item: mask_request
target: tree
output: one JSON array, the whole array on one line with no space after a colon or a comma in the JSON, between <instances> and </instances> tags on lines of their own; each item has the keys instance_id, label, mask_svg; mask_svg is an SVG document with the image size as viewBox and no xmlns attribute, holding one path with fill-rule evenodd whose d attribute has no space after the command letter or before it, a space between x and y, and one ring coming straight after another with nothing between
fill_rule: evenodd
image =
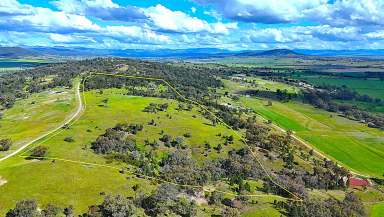
<instances>
[{"instance_id":1,"label":"tree","mask_svg":"<svg viewBox=\"0 0 384 217\"><path fill-rule=\"evenodd\" d=\"M70 206L69 206L65 208L64 209L63 214L67 217L73 217L74 216L73 207L71 204Z\"/></svg>"},{"instance_id":2,"label":"tree","mask_svg":"<svg viewBox=\"0 0 384 217\"><path fill-rule=\"evenodd\" d=\"M69 142L74 142L74 141L73 137L69 136L67 137L66 138L65 136L64 141Z\"/></svg>"},{"instance_id":3,"label":"tree","mask_svg":"<svg viewBox=\"0 0 384 217\"><path fill-rule=\"evenodd\" d=\"M225 207L222 211L221 215L224 217L224 216L227 217L239 217L240 215L239 211L237 209L229 207Z\"/></svg>"},{"instance_id":4,"label":"tree","mask_svg":"<svg viewBox=\"0 0 384 217\"><path fill-rule=\"evenodd\" d=\"M219 205L222 201L224 198L224 197L223 193L215 191L213 192L212 192L209 198L209 201L208 201L210 205Z\"/></svg>"},{"instance_id":5,"label":"tree","mask_svg":"<svg viewBox=\"0 0 384 217\"><path fill-rule=\"evenodd\" d=\"M58 216L58 215L60 212L60 208L54 205L50 204L48 204L46 208L41 211L41 216L44 217L54 217Z\"/></svg>"},{"instance_id":6,"label":"tree","mask_svg":"<svg viewBox=\"0 0 384 217\"><path fill-rule=\"evenodd\" d=\"M218 144L215 148L215 150L219 153L220 153L222 149L222 145L220 144Z\"/></svg>"},{"instance_id":7,"label":"tree","mask_svg":"<svg viewBox=\"0 0 384 217\"><path fill-rule=\"evenodd\" d=\"M13 142L9 139L0 139L0 151L8 151L12 143Z\"/></svg>"},{"instance_id":8,"label":"tree","mask_svg":"<svg viewBox=\"0 0 384 217\"><path fill-rule=\"evenodd\" d=\"M99 206L101 215L103 217L126 217L133 216L137 212L137 208L134 204L132 200L125 198L120 195L118 195L114 197L110 196L105 197L103 203Z\"/></svg>"},{"instance_id":9,"label":"tree","mask_svg":"<svg viewBox=\"0 0 384 217\"><path fill-rule=\"evenodd\" d=\"M37 209L37 204L35 200L23 200L16 203L16 207L15 208L8 211L6 215L6 217L38 217L39 215L39 213Z\"/></svg>"},{"instance_id":10,"label":"tree","mask_svg":"<svg viewBox=\"0 0 384 217\"><path fill-rule=\"evenodd\" d=\"M46 156L48 149L47 147L43 146L38 146L33 149L31 155L30 153L30 158L42 158Z\"/></svg>"}]
</instances>

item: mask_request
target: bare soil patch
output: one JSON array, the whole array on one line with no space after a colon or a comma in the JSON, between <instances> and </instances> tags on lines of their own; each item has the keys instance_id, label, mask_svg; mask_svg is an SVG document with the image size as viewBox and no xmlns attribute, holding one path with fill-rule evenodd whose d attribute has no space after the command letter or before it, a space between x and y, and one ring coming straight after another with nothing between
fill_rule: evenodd
<instances>
[{"instance_id":1,"label":"bare soil patch","mask_svg":"<svg viewBox=\"0 0 384 217\"><path fill-rule=\"evenodd\" d=\"M0 176L0 186L1 186L7 183L7 180L6 180Z\"/></svg>"}]
</instances>

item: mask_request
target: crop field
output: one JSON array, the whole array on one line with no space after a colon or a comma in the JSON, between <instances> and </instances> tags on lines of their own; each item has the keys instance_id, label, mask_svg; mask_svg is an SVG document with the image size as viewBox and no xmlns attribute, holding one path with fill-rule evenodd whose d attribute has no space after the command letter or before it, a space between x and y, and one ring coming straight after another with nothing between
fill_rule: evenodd
<instances>
[{"instance_id":1,"label":"crop field","mask_svg":"<svg viewBox=\"0 0 384 217\"><path fill-rule=\"evenodd\" d=\"M8 152L0 152L0 157L1 157L19 148L23 144L35 138L39 135L58 126L67 116L75 107L74 89L57 88L52 90L32 95L26 99L16 101L15 105L10 109L4 111L3 116L0 120L0 138L9 138L12 140L13 144Z\"/></svg>"},{"instance_id":2,"label":"crop field","mask_svg":"<svg viewBox=\"0 0 384 217\"><path fill-rule=\"evenodd\" d=\"M214 148L222 139L216 134L231 135L232 131L221 125L212 126L208 120L202 117L195 107L190 111L176 111L178 101L155 98L140 97L123 95L122 90L114 89L107 89L101 94L96 91L85 92L85 96L87 103L87 107L84 113L76 123L50 139L38 144L48 146L48 157L54 157L79 162L86 162L122 168L125 166L114 162L109 162L101 156L93 153L90 148L90 144L108 128L113 127L118 123L124 122L144 125L143 131L137 134L137 142L140 147L145 148L142 142L146 139L159 139L161 130L172 136L181 136L187 132L191 132L191 137L184 140L192 148L193 156L197 159L205 157L200 152L205 142L209 142ZM19 200L26 198L34 198L43 205L49 202L62 206L74 205L76 213L84 212L90 204L94 204L101 201L103 197L99 192L114 193L123 193L132 196L134 193L131 187L137 183L145 190L149 191L156 187L141 179L136 179L127 174L120 174L118 170L113 168L70 162L64 162L60 160L26 160L16 156L5 161L0 164L0 175L7 183L1 186L0 203L0 215L2 215ZM167 111L155 113L147 113L142 110L151 103L168 103L169 107ZM222 153L242 145L236 138L234 143L223 148ZM206 158L214 158L220 154L213 150ZM149 126L148 122L153 118L158 126ZM65 142L64 139L69 136L73 137L74 142ZM108 103L103 103L103 99L108 99Z\"/></svg>"},{"instance_id":3,"label":"crop field","mask_svg":"<svg viewBox=\"0 0 384 217\"><path fill-rule=\"evenodd\" d=\"M313 108L312 106L294 102L282 103L274 101L272 106L267 106L267 101L262 99L242 97L240 101L246 106L251 108L256 112L284 129L291 129L300 137L307 141L317 149L351 169L355 171L378 177L382 177L384 172L384 142L384 132L376 129L369 128L364 125L354 121L341 117L336 114Z\"/></svg>"}]
</instances>

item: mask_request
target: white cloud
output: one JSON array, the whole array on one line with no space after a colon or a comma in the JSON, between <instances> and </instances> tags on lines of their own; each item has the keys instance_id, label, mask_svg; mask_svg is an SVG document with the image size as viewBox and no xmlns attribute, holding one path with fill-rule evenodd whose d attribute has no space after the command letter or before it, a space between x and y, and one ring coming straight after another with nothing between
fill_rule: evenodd
<instances>
[{"instance_id":1,"label":"white cloud","mask_svg":"<svg viewBox=\"0 0 384 217\"><path fill-rule=\"evenodd\" d=\"M192 13L196 13L197 9L195 7L191 7L191 11Z\"/></svg>"},{"instance_id":2,"label":"white cloud","mask_svg":"<svg viewBox=\"0 0 384 217\"><path fill-rule=\"evenodd\" d=\"M380 0L336 0L333 4L329 4L323 5L308 12L308 19L315 18L317 22L325 23L336 26L359 25L379 25L384 26L384 1Z\"/></svg>"},{"instance_id":3,"label":"white cloud","mask_svg":"<svg viewBox=\"0 0 384 217\"><path fill-rule=\"evenodd\" d=\"M366 37L370 39L384 39L384 30L378 30L380 31L370 32L365 34Z\"/></svg>"},{"instance_id":4,"label":"white cloud","mask_svg":"<svg viewBox=\"0 0 384 217\"><path fill-rule=\"evenodd\" d=\"M80 15L89 16L95 17L104 20L113 20L129 22L135 20L140 19L144 19L146 18L143 13L143 9L137 7L131 6L126 6L124 7L114 3L110 0L58 0L56 1L50 2L60 10L66 12Z\"/></svg>"},{"instance_id":5,"label":"white cloud","mask_svg":"<svg viewBox=\"0 0 384 217\"><path fill-rule=\"evenodd\" d=\"M1 0L0 3L0 18L1 16L18 15L22 15L29 14L33 12L33 7L28 5L23 5L18 2L19 1L13 0Z\"/></svg>"},{"instance_id":6,"label":"white cloud","mask_svg":"<svg viewBox=\"0 0 384 217\"><path fill-rule=\"evenodd\" d=\"M158 34L148 29L137 26L107 26L103 31L101 34L124 40L134 40L147 43L166 43L170 41L170 39L167 35Z\"/></svg>"},{"instance_id":7,"label":"white cloud","mask_svg":"<svg viewBox=\"0 0 384 217\"><path fill-rule=\"evenodd\" d=\"M269 28L265 29L253 30L247 33L248 36L251 42L262 43L289 43L293 42L302 41L306 38L308 39L309 38L304 36L306 35L302 35L292 29L286 28L286 29Z\"/></svg>"},{"instance_id":8,"label":"white cloud","mask_svg":"<svg viewBox=\"0 0 384 217\"><path fill-rule=\"evenodd\" d=\"M73 37L69 35L65 35L53 33L50 33L49 35L50 39L54 41L55 42L62 42L66 43L74 41L74 38Z\"/></svg>"},{"instance_id":9,"label":"white cloud","mask_svg":"<svg viewBox=\"0 0 384 217\"><path fill-rule=\"evenodd\" d=\"M198 32L206 30L208 25L206 21L201 20L195 17L191 17L188 15L180 11L172 11L162 5L158 4L157 6L151 7L146 10L146 14L150 17L154 25L162 30L178 32Z\"/></svg>"},{"instance_id":10,"label":"white cloud","mask_svg":"<svg viewBox=\"0 0 384 217\"><path fill-rule=\"evenodd\" d=\"M151 19L153 25L162 31L185 33L207 32L215 34L227 34L230 29L238 28L236 23L223 24L225 23L209 23L196 17L192 17L185 13L180 11L173 11L159 4L155 6L147 8L145 12L147 16Z\"/></svg>"},{"instance_id":11,"label":"white cloud","mask_svg":"<svg viewBox=\"0 0 384 217\"><path fill-rule=\"evenodd\" d=\"M59 32L64 31L62 32L69 31L96 31L100 29L100 27L92 22L84 16L76 15L72 14L68 14L64 12L58 12L45 8L35 8L35 12L30 15L20 16L16 16L9 19L15 22L21 24L26 24L28 29L28 25L33 29L37 30L48 31L55 31ZM23 28L21 25L17 28Z\"/></svg>"},{"instance_id":12,"label":"white cloud","mask_svg":"<svg viewBox=\"0 0 384 217\"><path fill-rule=\"evenodd\" d=\"M272 23L283 23L292 22L296 21L304 16L306 11L311 9L316 8L327 2L327 0L271 0L267 1L263 0L194 0L197 2L203 4L210 4L214 6L221 14L227 18L245 22Z\"/></svg>"}]
</instances>

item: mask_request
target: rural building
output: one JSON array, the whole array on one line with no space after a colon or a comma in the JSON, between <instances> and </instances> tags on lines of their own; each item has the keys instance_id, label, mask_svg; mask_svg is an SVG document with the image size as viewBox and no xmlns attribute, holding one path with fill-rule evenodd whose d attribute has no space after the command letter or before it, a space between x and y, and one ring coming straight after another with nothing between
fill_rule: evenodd
<instances>
[{"instance_id":1,"label":"rural building","mask_svg":"<svg viewBox=\"0 0 384 217\"><path fill-rule=\"evenodd\" d=\"M370 182L366 179L363 179L354 177L350 177L348 180L348 186L351 188L364 188L370 186Z\"/></svg>"}]
</instances>

